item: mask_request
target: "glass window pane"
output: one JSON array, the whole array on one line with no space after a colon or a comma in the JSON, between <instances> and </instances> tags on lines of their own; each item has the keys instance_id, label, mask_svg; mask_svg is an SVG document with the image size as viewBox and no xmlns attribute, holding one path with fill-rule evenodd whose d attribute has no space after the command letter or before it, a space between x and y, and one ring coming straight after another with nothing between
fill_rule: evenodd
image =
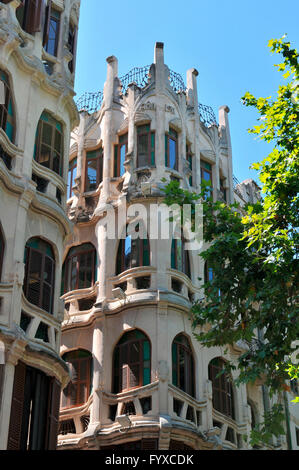
<instances>
[{"instance_id":1,"label":"glass window pane","mask_svg":"<svg viewBox=\"0 0 299 470\"><path fill-rule=\"evenodd\" d=\"M86 191L95 191L97 188L97 159L95 159L87 161L87 176L86 187Z\"/></svg>"},{"instance_id":2,"label":"glass window pane","mask_svg":"<svg viewBox=\"0 0 299 470\"><path fill-rule=\"evenodd\" d=\"M125 172L124 163L126 159L126 144L122 144L120 148L120 176L123 176Z\"/></svg>"},{"instance_id":3,"label":"glass window pane","mask_svg":"<svg viewBox=\"0 0 299 470\"><path fill-rule=\"evenodd\" d=\"M51 149L50 147L43 145L41 145L40 155L39 155L38 159L38 163L39 163L43 166L50 168Z\"/></svg>"},{"instance_id":4,"label":"glass window pane","mask_svg":"<svg viewBox=\"0 0 299 470\"><path fill-rule=\"evenodd\" d=\"M50 146L51 146L52 142L52 138L53 130L52 126L44 122L42 128L42 143L46 144Z\"/></svg>"},{"instance_id":5,"label":"glass window pane","mask_svg":"<svg viewBox=\"0 0 299 470\"><path fill-rule=\"evenodd\" d=\"M149 164L148 159L148 150L149 152L148 145L148 135L146 134L144 135L142 135L138 136L138 166L140 167L145 166Z\"/></svg>"},{"instance_id":6,"label":"glass window pane","mask_svg":"<svg viewBox=\"0 0 299 470\"><path fill-rule=\"evenodd\" d=\"M177 147L177 142L174 140L170 138L169 139L169 167L173 169L176 169L176 165Z\"/></svg>"},{"instance_id":7,"label":"glass window pane","mask_svg":"<svg viewBox=\"0 0 299 470\"><path fill-rule=\"evenodd\" d=\"M124 258L125 263L124 264L125 270L130 268L131 263L132 251L132 240L131 236L128 236L125 241L125 260Z\"/></svg>"}]
</instances>

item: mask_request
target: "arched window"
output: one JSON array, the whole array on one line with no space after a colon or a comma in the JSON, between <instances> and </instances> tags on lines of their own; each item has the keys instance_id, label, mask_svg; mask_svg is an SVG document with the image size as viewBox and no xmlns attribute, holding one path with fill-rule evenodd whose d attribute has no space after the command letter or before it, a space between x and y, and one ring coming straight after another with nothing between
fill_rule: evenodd
<instances>
[{"instance_id":1,"label":"arched window","mask_svg":"<svg viewBox=\"0 0 299 470\"><path fill-rule=\"evenodd\" d=\"M144 239L141 238L133 239L132 235L128 234L126 238L120 240L118 249L116 267L116 273L117 275L127 270L135 267L146 266L150 266L150 247L148 238ZM134 230L138 233L139 229L139 223Z\"/></svg>"},{"instance_id":2,"label":"arched window","mask_svg":"<svg viewBox=\"0 0 299 470\"><path fill-rule=\"evenodd\" d=\"M63 266L63 293L75 290L88 288L94 286L96 275L96 251L94 246L90 243L88 243L71 248L67 256Z\"/></svg>"},{"instance_id":3,"label":"arched window","mask_svg":"<svg viewBox=\"0 0 299 470\"><path fill-rule=\"evenodd\" d=\"M15 114L13 101L11 88L9 79L7 73L0 69L0 79L4 84L4 103L0 102L0 126L4 131L10 140L14 143L15 135Z\"/></svg>"},{"instance_id":4,"label":"arched window","mask_svg":"<svg viewBox=\"0 0 299 470\"><path fill-rule=\"evenodd\" d=\"M29 302L37 306L51 314L53 313L54 283L55 277L55 257L51 245L45 241L39 238L32 238L26 243L25 252L25 277L23 289L25 296Z\"/></svg>"},{"instance_id":5,"label":"arched window","mask_svg":"<svg viewBox=\"0 0 299 470\"><path fill-rule=\"evenodd\" d=\"M151 383L151 348L149 339L145 334L138 330L133 330L123 335L114 350L113 359L113 393L119 393L128 390L147 385Z\"/></svg>"},{"instance_id":6,"label":"arched window","mask_svg":"<svg viewBox=\"0 0 299 470\"><path fill-rule=\"evenodd\" d=\"M55 119L47 112L43 112L39 121L37 130L34 154L34 159L43 166L52 170L56 173L62 176L63 172L63 166L64 140L62 124Z\"/></svg>"},{"instance_id":7,"label":"arched window","mask_svg":"<svg viewBox=\"0 0 299 470\"><path fill-rule=\"evenodd\" d=\"M215 358L210 362L209 367L209 379L212 383L213 395L213 405L214 409L227 416L233 419L235 418L234 407L233 393L232 382L231 377L226 373L222 372L225 367L225 361L220 358Z\"/></svg>"},{"instance_id":8,"label":"arched window","mask_svg":"<svg viewBox=\"0 0 299 470\"><path fill-rule=\"evenodd\" d=\"M172 346L172 380L173 384L185 392L192 396L195 396L195 383L194 366L194 362L193 353L188 338L183 334L179 334L174 340Z\"/></svg>"},{"instance_id":9,"label":"arched window","mask_svg":"<svg viewBox=\"0 0 299 470\"><path fill-rule=\"evenodd\" d=\"M1 224L0 225L0 281L1 283L1 278L3 262L5 246L5 243L3 234Z\"/></svg>"},{"instance_id":10,"label":"arched window","mask_svg":"<svg viewBox=\"0 0 299 470\"><path fill-rule=\"evenodd\" d=\"M68 363L71 375L71 380L66 388L62 391L61 408L68 408L82 405L87 402L91 392L92 362L92 357L90 352L83 350L77 350L66 354L62 357L64 361Z\"/></svg>"},{"instance_id":11,"label":"arched window","mask_svg":"<svg viewBox=\"0 0 299 470\"><path fill-rule=\"evenodd\" d=\"M185 249L186 241L182 235L181 239L173 239L172 243L171 254L171 268L182 272L190 278L191 276L190 262L188 250Z\"/></svg>"}]
</instances>

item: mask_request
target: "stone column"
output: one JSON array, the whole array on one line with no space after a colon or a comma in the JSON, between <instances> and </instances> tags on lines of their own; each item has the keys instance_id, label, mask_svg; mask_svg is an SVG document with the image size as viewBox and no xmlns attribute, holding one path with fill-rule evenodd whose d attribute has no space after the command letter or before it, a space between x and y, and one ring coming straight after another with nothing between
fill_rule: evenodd
<instances>
[{"instance_id":1,"label":"stone column","mask_svg":"<svg viewBox=\"0 0 299 470\"><path fill-rule=\"evenodd\" d=\"M187 71L187 83L188 95L187 104L194 107L194 120L193 131L194 139L193 148L194 152L193 163L193 186L197 187L201 184L200 163L200 149L199 126L198 101L198 95L197 78L199 74L195 68L192 68Z\"/></svg>"},{"instance_id":2,"label":"stone column","mask_svg":"<svg viewBox=\"0 0 299 470\"><path fill-rule=\"evenodd\" d=\"M228 202L233 204L234 198L233 180L232 157L232 147L231 140L229 123L228 114L230 110L228 106L221 106L219 109L219 127L224 133L225 131L228 150L228 170L229 196Z\"/></svg>"},{"instance_id":3,"label":"stone column","mask_svg":"<svg viewBox=\"0 0 299 470\"><path fill-rule=\"evenodd\" d=\"M159 42L155 43L155 53L154 57L155 69L155 84L157 100L156 105L156 128L155 149L155 153L157 172L161 177L165 175L165 108L164 101L161 95L162 95L165 87L165 82L166 78L165 75L164 52L164 44Z\"/></svg>"},{"instance_id":4,"label":"stone column","mask_svg":"<svg viewBox=\"0 0 299 470\"><path fill-rule=\"evenodd\" d=\"M100 316L102 317L98 317L95 323L93 333L93 345L92 349L93 361L93 384L92 388L93 392L93 401L91 409L90 424L94 429L101 421L102 398L103 382L103 372L104 350L104 342L103 338L104 334L104 316Z\"/></svg>"}]
</instances>

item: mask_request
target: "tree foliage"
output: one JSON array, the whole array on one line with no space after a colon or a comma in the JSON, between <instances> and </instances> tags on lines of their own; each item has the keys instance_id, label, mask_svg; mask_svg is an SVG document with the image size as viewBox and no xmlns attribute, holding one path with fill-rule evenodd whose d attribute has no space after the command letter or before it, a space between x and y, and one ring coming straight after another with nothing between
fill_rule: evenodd
<instances>
[{"instance_id":1,"label":"tree foliage","mask_svg":"<svg viewBox=\"0 0 299 470\"><path fill-rule=\"evenodd\" d=\"M264 197L257 203L241 208L236 204L229 205L207 198L206 187L199 195L180 189L178 183L174 181L166 187L166 204L188 204L192 199L194 204L202 200L204 215L204 239L210 246L200 255L213 271L213 280L204 284L205 298L195 304L192 309L192 317L197 339L208 347L240 344L243 350L238 359L239 383L247 383L262 379L273 393L289 389L286 380L299 374L296 359L296 341L299 337L298 302L299 275L298 271L299 165L299 118L298 91L299 75L298 54L284 38L268 42L271 51L282 55L284 61L276 66L283 74L284 84L279 87L277 97L257 98L247 92L242 99L245 105L255 108L259 114L258 125L248 131L273 144L273 149L261 163L252 164L252 168L258 170ZM232 370L236 365L230 364Z\"/></svg>"}]
</instances>

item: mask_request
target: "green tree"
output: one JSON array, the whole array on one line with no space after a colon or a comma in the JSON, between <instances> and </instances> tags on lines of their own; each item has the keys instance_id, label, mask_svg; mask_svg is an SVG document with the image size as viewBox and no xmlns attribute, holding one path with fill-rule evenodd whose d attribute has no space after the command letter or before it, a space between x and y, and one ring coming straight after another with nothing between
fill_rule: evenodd
<instances>
[{"instance_id":1,"label":"green tree","mask_svg":"<svg viewBox=\"0 0 299 470\"><path fill-rule=\"evenodd\" d=\"M289 389L287 379L298 377L298 367L296 363L296 341L299 337L298 253L299 241L298 231L299 207L299 118L298 91L299 75L298 54L284 38L268 42L271 51L282 55L284 61L277 66L279 71L283 72L284 84L278 88L277 98L256 98L247 92L242 99L245 105L254 107L260 115L258 125L249 131L267 142L272 143L273 149L261 163L252 164L252 168L258 170L263 189L263 198L259 203L241 208L236 204L229 205L206 198L206 187L199 195L180 189L178 182L172 182L165 188L167 205L203 202L204 220L204 240L209 243L209 248L200 254L213 271L213 280L205 284L205 299L196 303L191 312L197 339L208 347L232 345L241 340L245 351L239 356L237 366L239 374L238 383L247 383L262 379L272 393L279 393ZM269 426L271 413L265 417L265 426ZM234 369L236 365L228 364L228 369ZM255 433L253 443L258 439Z\"/></svg>"}]
</instances>

